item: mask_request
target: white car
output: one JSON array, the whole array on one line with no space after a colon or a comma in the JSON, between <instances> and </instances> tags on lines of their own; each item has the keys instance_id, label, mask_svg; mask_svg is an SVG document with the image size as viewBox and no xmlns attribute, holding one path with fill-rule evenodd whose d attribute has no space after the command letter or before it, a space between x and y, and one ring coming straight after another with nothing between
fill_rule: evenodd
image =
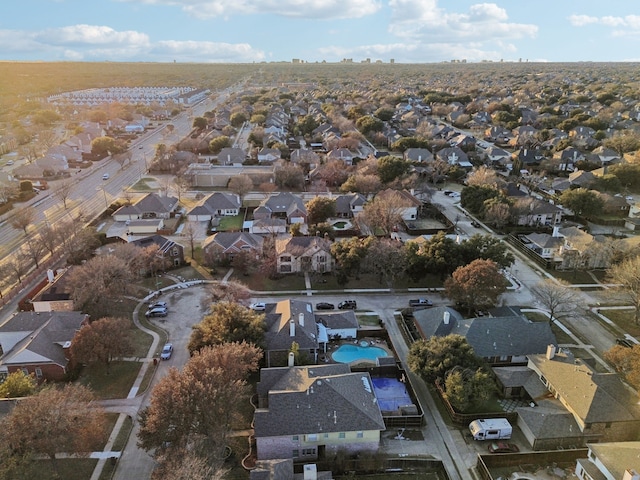
<instances>
[{"instance_id":1,"label":"white car","mask_svg":"<svg viewBox=\"0 0 640 480\"><path fill-rule=\"evenodd\" d=\"M109 179L109 175L108 173L104 173L102 177L103 180L107 180Z\"/></svg>"},{"instance_id":2,"label":"white car","mask_svg":"<svg viewBox=\"0 0 640 480\"><path fill-rule=\"evenodd\" d=\"M250 308L255 311L265 311L266 307L266 304L263 302L257 302L250 305Z\"/></svg>"},{"instance_id":3,"label":"white car","mask_svg":"<svg viewBox=\"0 0 640 480\"><path fill-rule=\"evenodd\" d=\"M165 344L159 357L163 360L169 360L171 357L173 349L173 347L171 343L166 343L168 344Z\"/></svg>"}]
</instances>

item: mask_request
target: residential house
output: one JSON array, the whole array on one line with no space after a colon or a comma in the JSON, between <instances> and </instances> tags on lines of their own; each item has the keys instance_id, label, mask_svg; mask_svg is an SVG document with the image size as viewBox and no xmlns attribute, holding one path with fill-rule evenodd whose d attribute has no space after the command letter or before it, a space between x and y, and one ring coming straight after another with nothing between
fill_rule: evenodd
<instances>
[{"instance_id":1,"label":"residential house","mask_svg":"<svg viewBox=\"0 0 640 480\"><path fill-rule=\"evenodd\" d=\"M404 152L403 157L405 161L422 163L423 162L431 162L434 160L434 156L432 152L425 148L409 148Z\"/></svg>"},{"instance_id":2,"label":"residential house","mask_svg":"<svg viewBox=\"0 0 640 480\"><path fill-rule=\"evenodd\" d=\"M519 239L523 242L524 246L536 253L543 258L551 260L555 260L559 256L561 247L565 244L563 238L551 235L547 233L531 233L529 234L521 235Z\"/></svg>"},{"instance_id":3,"label":"residential house","mask_svg":"<svg viewBox=\"0 0 640 480\"><path fill-rule=\"evenodd\" d=\"M339 160L345 163L345 165L350 166L353 164L354 155L350 151L349 149L345 148L337 148L328 152L326 156L327 161L335 160Z\"/></svg>"},{"instance_id":4,"label":"residential house","mask_svg":"<svg viewBox=\"0 0 640 480\"><path fill-rule=\"evenodd\" d=\"M215 192L203 198L203 199L186 214L189 221L211 221L214 217L235 216L239 215L241 204L239 196L237 194L225 192Z\"/></svg>"},{"instance_id":5,"label":"residential house","mask_svg":"<svg viewBox=\"0 0 640 480\"><path fill-rule=\"evenodd\" d=\"M179 210L178 198L168 196L162 196L155 193L149 193L132 204L123 206L113 213L112 217L116 221L124 222L133 220L152 219L168 219Z\"/></svg>"},{"instance_id":6,"label":"residential house","mask_svg":"<svg viewBox=\"0 0 640 480\"><path fill-rule=\"evenodd\" d=\"M291 163L308 165L310 169L311 168L315 168L320 162L320 157L317 153L310 149L297 149L292 151L290 159Z\"/></svg>"},{"instance_id":7,"label":"residential house","mask_svg":"<svg viewBox=\"0 0 640 480\"><path fill-rule=\"evenodd\" d=\"M599 373L587 360L576 358L569 352L564 350L560 351L554 346L550 346L545 354L529 355L527 367L531 372L530 376L522 379L522 389L535 406L518 408L518 426L534 450L543 450L574 446L583 446L588 443L620 441L636 441L640 432L640 407L637 401L637 395L625 386L618 375L614 373Z\"/></svg>"},{"instance_id":8,"label":"residential house","mask_svg":"<svg viewBox=\"0 0 640 480\"><path fill-rule=\"evenodd\" d=\"M261 369L259 382L257 386L259 405L254 414L254 427L258 459L292 458L296 460L313 460L319 458L329 458L342 451L352 454L377 451L380 443L380 433L385 427L369 374L365 372L351 373L349 365L344 364L291 367Z\"/></svg>"},{"instance_id":9,"label":"residential house","mask_svg":"<svg viewBox=\"0 0 640 480\"><path fill-rule=\"evenodd\" d=\"M476 355L483 358L492 365L522 365L527 363L527 355L545 352L549 344L557 345L557 341L548 322L532 322L525 317L517 307L492 310L491 316L464 319L460 313L449 307L435 307L414 312L414 322L422 338L426 340L432 337L442 337L452 334L456 334L464 336L472 347Z\"/></svg>"},{"instance_id":10,"label":"residential house","mask_svg":"<svg viewBox=\"0 0 640 480\"><path fill-rule=\"evenodd\" d=\"M615 150L603 146L599 146L592 151L592 154L598 157L599 160L603 166L610 165L619 162L621 159L620 155Z\"/></svg>"},{"instance_id":11,"label":"residential house","mask_svg":"<svg viewBox=\"0 0 640 480\"><path fill-rule=\"evenodd\" d=\"M471 164L467 155L463 150L458 147L449 147L439 150L436 154L436 158L446 162L451 165L456 165L462 168L472 168L473 165Z\"/></svg>"},{"instance_id":12,"label":"residential house","mask_svg":"<svg viewBox=\"0 0 640 480\"><path fill-rule=\"evenodd\" d=\"M243 164L246 158L246 153L243 149L235 147L226 147L221 149L217 157L219 165L228 165L239 164Z\"/></svg>"},{"instance_id":13,"label":"residential house","mask_svg":"<svg viewBox=\"0 0 640 480\"><path fill-rule=\"evenodd\" d=\"M640 203L634 203L630 208L628 216L625 220L625 228L632 231L640 230Z\"/></svg>"},{"instance_id":14,"label":"residential house","mask_svg":"<svg viewBox=\"0 0 640 480\"><path fill-rule=\"evenodd\" d=\"M559 161L559 165L558 169L561 171L575 171L575 164L580 161L584 161L586 157L582 152L575 148L570 146L555 154L553 158Z\"/></svg>"},{"instance_id":15,"label":"residential house","mask_svg":"<svg viewBox=\"0 0 640 480\"><path fill-rule=\"evenodd\" d=\"M163 236L157 234L134 240L129 242L140 248L147 248L156 244L158 248L156 255L162 265L162 268L166 269L181 266L185 264L184 253L184 246L181 245Z\"/></svg>"},{"instance_id":16,"label":"residential house","mask_svg":"<svg viewBox=\"0 0 640 480\"><path fill-rule=\"evenodd\" d=\"M548 202L532 197L520 197L514 201L514 209L517 213L516 224L522 226L549 226L558 224L562 221L563 210L557 206Z\"/></svg>"},{"instance_id":17,"label":"residential house","mask_svg":"<svg viewBox=\"0 0 640 480\"><path fill-rule=\"evenodd\" d=\"M577 460L575 474L580 480L592 480L596 479L611 480L636 480L640 479L640 441L630 441L628 442L588 443L587 445L588 451L587 458Z\"/></svg>"},{"instance_id":18,"label":"residential house","mask_svg":"<svg viewBox=\"0 0 640 480\"><path fill-rule=\"evenodd\" d=\"M494 165L506 165L511 158L511 154L505 150L495 146L490 146L485 152L487 160Z\"/></svg>"},{"instance_id":19,"label":"residential house","mask_svg":"<svg viewBox=\"0 0 640 480\"><path fill-rule=\"evenodd\" d=\"M629 213L631 207L627 200L620 194L616 195L612 195L607 193L601 192L597 192L598 196L603 200L604 204L603 203L602 213L605 215L609 215L619 217L627 217Z\"/></svg>"},{"instance_id":20,"label":"residential house","mask_svg":"<svg viewBox=\"0 0 640 480\"><path fill-rule=\"evenodd\" d=\"M363 211L364 204L366 203L366 198L361 193L350 193L337 196L335 199L336 211L336 216L342 218L352 218L359 213Z\"/></svg>"},{"instance_id":21,"label":"residential house","mask_svg":"<svg viewBox=\"0 0 640 480\"><path fill-rule=\"evenodd\" d=\"M56 271L50 270L47 271L47 275L46 282L40 290L35 294L31 300L31 304L34 312L41 312L64 311L69 312L74 310L74 304L72 296L73 291L68 281L69 277L68 273L75 267L70 267Z\"/></svg>"},{"instance_id":22,"label":"residential house","mask_svg":"<svg viewBox=\"0 0 640 480\"><path fill-rule=\"evenodd\" d=\"M205 254L212 249L219 249L221 256L228 260L232 260L235 255L240 252L253 252L257 257L262 254L264 237L248 232L218 232L213 235L207 237L203 243L202 249Z\"/></svg>"},{"instance_id":23,"label":"residential house","mask_svg":"<svg viewBox=\"0 0 640 480\"><path fill-rule=\"evenodd\" d=\"M342 311L327 313L316 313L315 319L319 330L319 342L324 344L333 339L356 339L359 326L354 310L342 310Z\"/></svg>"},{"instance_id":24,"label":"residential house","mask_svg":"<svg viewBox=\"0 0 640 480\"><path fill-rule=\"evenodd\" d=\"M462 149L471 149L475 148L476 142L475 137L465 134L459 134L449 139L449 145L452 147L458 147Z\"/></svg>"},{"instance_id":25,"label":"residential house","mask_svg":"<svg viewBox=\"0 0 640 480\"><path fill-rule=\"evenodd\" d=\"M287 231L287 223L286 219L265 217L267 218L259 218L252 221L246 222L247 228L248 231L253 234L264 235L272 235L285 234Z\"/></svg>"},{"instance_id":26,"label":"residential house","mask_svg":"<svg viewBox=\"0 0 640 480\"><path fill-rule=\"evenodd\" d=\"M415 197L412 193L406 190L385 189L377 193L375 198L380 199L384 201L389 200L390 204L396 208L400 214L403 220L408 221L417 219L419 210L423 203Z\"/></svg>"},{"instance_id":27,"label":"residential house","mask_svg":"<svg viewBox=\"0 0 640 480\"><path fill-rule=\"evenodd\" d=\"M593 172L581 170L576 170L569 174L568 180L570 187L576 187L589 188L596 178Z\"/></svg>"},{"instance_id":28,"label":"residential house","mask_svg":"<svg viewBox=\"0 0 640 480\"><path fill-rule=\"evenodd\" d=\"M15 177L19 179L40 179L48 177L69 175L69 166L65 157L57 156L45 156L37 159L30 163L21 165L15 167L12 172Z\"/></svg>"},{"instance_id":29,"label":"residential house","mask_svg":"<svg viewBox=\"0 0 640 480\"><path fill-rule=\"evenodd\" d=\"M265 360L268 367L286 365L293 341L298 345L300 355L305 356L309 362L316 363L318 358L319 339L318 338L319 332L312 306L310 302L287 299L269 305L265 312Z\"/></svg>"},{"instance_id":30,"label":"residential house","mask_svg":"<svg viewBox=\"0 0 640 480\"><path fill-rule=\"evenodd\" d=\"M498 145L507 145L511 140L514 136L512 132L504 127L496 125L494 125L489 128L485 130L484 139L490 142L494 143Z\"/></svg>"},{"instance_id":31,"label":"residential house","mask_svg":"<svg viewBox=\"0 0 640 480\"><path fill-rule=\"evenodd\" d=\"M253 212L254 219L274 218L281 218L286 220L287 224L300 223L305 223L307 219L307 212L302 198L289 192L280 192L265 199Z\"/></svg>"},{"instance_id":32,"label":"residential house","mask_svg":"<svg viewBox=\"0 0 640 480\"><path fill-rule=\"evenodd\" d=\"M592 235L574 226L562 228L554 227L553 236L563 237L564 242L560 249L559 254L562 260L561 268L572 269L586 268L587 269L608 268L611 260L609 249L603 248L606 238L601 235Z\"/></svg>"},{"instance_id":33,"label":"residential house","mask_svg":"<svg viewBox=\"0 0 640 480\"><path fill-rule=\"evenodd\" d=\"M76 333L88 320L88 316L81 312L70 311L58 312L17 312L8 320L0 326L0 346L2 353L0 360L0 376L5 377L13 372L21 371L28 375L32 373L39 383L46 381L60 381L65 379L70 367L70 361L69 349Z\"/></svg>"},{"instance_id":34,"label":"residential house","mask_svg":"<svg viewBox=\"0 0 640 480\"><path fill-rule=\"evenodd\" d=\"M281 158L281 152L278 148L273 148L263 147L258 151L257 158L260 163L273 162Z\"/></svg>"},{"instance_id":35,"label":"residential house","mask_svg":"<svg viewBox=\"0 0 640 480\"><path fill-rule=\"evenodd\" d=\"M276 238L277 271L280 273L325 272L329 272L333 270L333 260L330 249L331 243L328 239L315 236L306 236L294 237L290 235L282 235Z\"/></svg>"},{"instance_id":36,"label":"residential house","mask_svg":"<svg viewBox=\"0 0 640 480\"><path fill-rule=\"evenodd\" d=\"M241 175L247 175L253 181L254 185L273 182L275 177L275 165L240 165L236 164L229 166L214 165L209 163L190 163L185 173L185 178L189 179L191 185L195 187L215 187L226 188L231 178Z\"/></svg>"},{"instance_id":37,"label":"residential house","mask_svg":"<svg viewBox=\"0 0 640 480\"><path fill-rule=\"evenodd\" d=\"M540 165L541 162L545 157L541 151L537 149L527 148L521 148L517 154L517 158L521 165L525 168L531 166L535 166Z\"/></svg>"}]
</instances>

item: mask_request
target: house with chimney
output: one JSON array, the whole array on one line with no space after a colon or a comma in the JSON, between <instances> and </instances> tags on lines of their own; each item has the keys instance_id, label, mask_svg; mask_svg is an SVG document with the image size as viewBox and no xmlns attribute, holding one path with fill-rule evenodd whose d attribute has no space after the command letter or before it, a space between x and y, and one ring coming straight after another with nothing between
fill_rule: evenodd
<instances>
[{"instance_id":1,"label":"house with chimney","mask_svg":"<svg viewBox=\"0 0 640 480\"><path fill-rule=\"evenodd\" d=\"M319 341L319 333L311 303L297 300L286 299L271 305L265 310L265 358L267 367L287 365L288 354L294 341L298 346L300 355L306 356L309 362L315 363L318 357Z\"/></svg>"},{"instance_id":2,"label":"house with chimney","mask_svg":"<svg viewBox=\"0 0 640 480\"><path fill-rule=\"evenodd\" d=\"M0 377L6 378L9 374L20 371L28 375L32 374L39 384L45 381L60 381L65 379L71 365L71 359L69 349L76 333L89 319L88 315L75 311L67 311L61 312L51 311L49 312L18 312L0 326L0 347L2 351L0 358Z\"/></svg>"},{"instance_id":3,"label":"house with chimney","mask_svg":"<svg viewBox=\"0 0 640 480\"><path fill-rule=\"evenodd\" d=\"M521 407L516 410L518 415L517 425L534 450L583 447L590 443L636 441L640 432L640 406L637 401L637 394L628 388L615 373L601 373L596 368L593 359L577 358L569 351L550 344L545 353L529 355L526 367L493 368L503 392L507 385L509 390L530 403L528 407Z\"/></svg>"},{"instance_id":4,"label":"house with chimney","mask_svg":"<svg viewBox=\"0 0 640 480\"><path fill-rule=\"evenodd\" d=\"M640 480L640 441L624 442L591 443L587 445L588 450L587 457L578 459L576 463L575 475L581 480L605 479Z\"/></svg>"},{"instance_id":5,"label":"house with chimney","mask_svg":"<svg viewBox=\"0 0 640 480\"><path fill-rule=\"evenodd\" d=\"M363 452L374 452L379 448L381 432L386 429L370 376L367 372L352 373L348 364L331 364L327 365L290 366L278 368L265 368L260 370L260 380L257 386L258 406L254 415L254 428L258 460L291 458L295 461L311 461L321 458L331 458L341 451L354 455Z\"/></svg>"}]
</instances>

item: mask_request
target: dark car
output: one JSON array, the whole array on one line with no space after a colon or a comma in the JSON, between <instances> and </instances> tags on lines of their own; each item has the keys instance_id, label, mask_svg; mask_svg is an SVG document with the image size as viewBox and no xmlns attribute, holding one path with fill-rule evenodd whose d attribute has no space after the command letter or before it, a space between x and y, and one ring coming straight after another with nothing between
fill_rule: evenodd
<instances>
[{"instance_id":1,"label":"dark car","mask_svg":"<svg viewBox=\"0 0 640 480\"><path fill-rule=\"evenodd\" d=\"M353 309L353 310L357 309L357 302L354 300L347 300L340 302L338 305L338 309Z\"/></svg>"},{"instance_id":2,"label":"dark car","mask_svg":"<svg viewBox=\"0 0 640 480\"><path fill-rule=\"evenodd\" d=\"M489 453L515 453L519 452L519 448L516 444L512 443L500 442L492 442L488 447Z\"/></svg>"},{"instance_id":3,"label":"dark car","mask_svg":"<svg viewBox=\"0 0 640 480\"><path fill-rule=\"evenodd\" d=\"M334 304L329 303L325 302L321 302L316 304L316 310L332 310L335 308Z\"/></svg>"},{"instance_id":4,"label":"dark car","mask_svg":"<svg viewBox=\"0 0 640 480\"><path fill-rule=\"evenodd\" d=\"M154 307L156 308L151 308L145 312L145 316L148 317L166 317L167 315L167 311L166 307Z\"/></svg>"},{"instance_id":5,"label":"dark car","mask_svg":"<svg viewBox=\"0 0 640 480\"><path fill-rule=\"evenodd\" d=\"M627 348L633 348L634 344L634 343L629 340L625 338L617 338L616 340L616 344Z\"/></svg>"}]
</instances>

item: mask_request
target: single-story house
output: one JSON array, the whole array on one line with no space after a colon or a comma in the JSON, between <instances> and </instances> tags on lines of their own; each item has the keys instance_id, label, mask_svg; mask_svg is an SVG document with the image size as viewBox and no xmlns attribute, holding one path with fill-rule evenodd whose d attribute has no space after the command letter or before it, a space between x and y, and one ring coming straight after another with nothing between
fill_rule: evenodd
<instances>
[{"instance_id":1,"label":"single-story house","mask_svg":"<svg viewBox=\"0 0 640 480\"><path fill-rule=\"evenodd\" d=\"M224 257L231 260L237 253L247 251L255 252L256 256L262 254L264 237L248 232L218 232L206 238L204 242L202 248L205 253L212 248L219 248Z\"/></svg>"},{"instance_id":2,"label":"single-story house","mask_svg":"<svg viewBox=\"0 0 640 480\"><path fill-rule=\"evenodd\" d=\"M153 193L149 193L130 205L124 205L112 214L113 220L122 222L129 221L147 219L167 219L177 212L179 208L178 199L170 196L164 196Z\"/></svg>"},{"instance_id":3,"label":"single-story house","mask_svg":"<svg viewBox=\"0 0 640 480\"><path fill-rule=\"evenodd\" d=\"M69 351L72 341L77 331L89 320L88 315L75 311L53 312L18 312L7 321L0 326L0 345L2 352L0 359L0 376L6 376L19 370L27 374L33 374L36 380L40 383L44 381L60 381L66 378L71 361Z\"/></svg>"},{"instance_id":4,"label":"single-story house","mask_svg":"<svg viewBox=\"0 0 640 480\"><path fill-rule=\"evenodd\" d=\"M231 216L238 216L241 206L240 198L237 194L225 192L214 192L204 198L186 214L189 221L211 221L214 217Z\"/></svg>"}]
</instances>

